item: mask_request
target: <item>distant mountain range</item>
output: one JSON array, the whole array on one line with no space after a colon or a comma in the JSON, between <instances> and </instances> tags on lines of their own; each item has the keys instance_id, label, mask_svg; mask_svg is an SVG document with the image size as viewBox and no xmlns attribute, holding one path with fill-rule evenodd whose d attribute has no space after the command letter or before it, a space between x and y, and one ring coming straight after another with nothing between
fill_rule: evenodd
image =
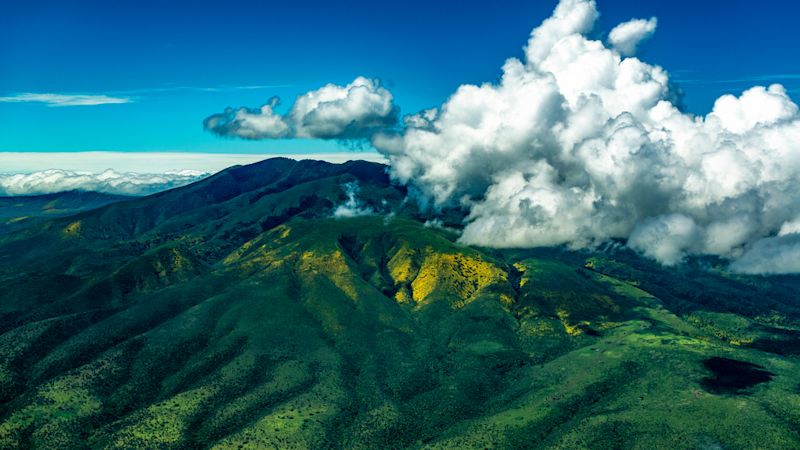
<instances>
[{"instance_id":1,"label":"distant mountain range","mask_svg":"<svg viewBox=\"0 0 800 450\"><path fill-rule=\"evenodd\" d=\"M277 158L229 169L190 185L139 199L80 193L0 200L1 221L7 228L0 241L0 448L643 448L800 448L800 276L752 277L729 274L713 260L695 260L666 269L614 243L596 251L572 251L565 248L497 250L464 246L457 239L464 212L455 209L434 214L420 210L403 187L392 184L383 165L360 161L338 164Z\"/></svg>"}]
</instances>

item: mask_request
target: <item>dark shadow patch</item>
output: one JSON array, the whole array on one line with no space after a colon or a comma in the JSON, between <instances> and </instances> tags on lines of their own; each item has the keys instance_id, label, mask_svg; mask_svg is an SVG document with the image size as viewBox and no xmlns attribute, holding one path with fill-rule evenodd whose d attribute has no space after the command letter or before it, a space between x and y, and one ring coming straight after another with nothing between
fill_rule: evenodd
<instances>
[{"instance_id":1,"label":"dark shadow patch","mask_svg":"<svg viewBox=\"0 0 800 450\"><path fill-rule=\"evenodd\" d=\"M706 391L716 394L732 394L737 395L746 394L746 390L758 384L771 381L775 375L771 372L764 370L762 366L742 361L719 357L713 357L703 361L704 367L712 373L714 377L706 377L702 379L700 384Z\"/></svg>"},{"instance_id":2,"label":"dark shadow patch","mask_svg":"<svg viewBox=\"0 0 800 450\"><path fill-rule=\"evenodd\" d=\"M588 336L595 337L599 337L603 334L599 331L584 325L583 325L579 328Z\"/></svg>"},{"instance_id":3,"label":"dark shadow patch","mask_svg":"<svg viewBox=\"0 0 800 450\"><path fill-rule=\"evenodd\" d=\"M262 232L270 230L277 226L289 221L293 217L309 211L317 211L329 209L332 205L331 201L315 196L303 196L297 206L287 208L279 214L267 217L261 222L261 228ZM312 213L308 216L312 217L316 214Z\"/></svg>"},{"instance_id":4,"label":"dark shadow patch","mask_svg":"<svg viewBox=\"0 0 800 450\"><path fill-rule=\"evenodd\" d=\"M800 339L796 338L780 339L782 338L760 338L751 343L748 347L759 350L783 356L791 356L800 355Z\"/></svg>"},{"instance_id":5,"label":"dark shadow patch","mask_svg":"<svg viewBox=\"0 0 800 450\"><path fill-rule=\"evenodd\" d=\"M749 347L763 351L784 356L789 356L800 355L800 331L795 330L764 326L758 326L759 330L770 334L771 336L757 339L749 345Z\"/></svg>"}]
</instances>

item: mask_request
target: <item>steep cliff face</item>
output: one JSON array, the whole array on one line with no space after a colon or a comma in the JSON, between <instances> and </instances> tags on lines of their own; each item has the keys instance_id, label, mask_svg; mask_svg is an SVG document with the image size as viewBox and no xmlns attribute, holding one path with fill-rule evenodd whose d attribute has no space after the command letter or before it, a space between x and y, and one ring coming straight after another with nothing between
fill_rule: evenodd
<instances>
[{"instance_id":1,"label":"steep cliff face","mask_svg":"<svg viewBox=\"0 0 800 450\"><path fill-rule=\"evenodd\" d=\"M796 278L736 278L706 270L660 268L629 253L578 253L560 249L494 251L460 245L453 230L427 225L399 188L390 183L381 165L359 162L337 165L279 159L229 170L194 185L35 225L0 238L0 448L380 448L427 447L450 448L612 447L633 441L644 447L797 447L800 404L796 375L800 362L800 317ZM345 186L359 184L355 208ZM356 213L334 217L342 204Z\"/></svg>"}]
</instances>

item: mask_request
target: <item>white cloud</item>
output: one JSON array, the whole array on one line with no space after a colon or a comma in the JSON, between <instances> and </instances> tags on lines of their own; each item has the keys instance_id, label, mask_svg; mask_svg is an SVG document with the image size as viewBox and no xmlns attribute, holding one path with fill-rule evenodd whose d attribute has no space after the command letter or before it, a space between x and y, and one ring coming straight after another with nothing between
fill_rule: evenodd
<instances>
[{"instance_id":1,"label":"white cloud","mask_svg":"<svg viewBox=\"0 0 800 450\"><path fill-rule=\"evenodd\" d=\"M738 98L732 95L724 95L716 100L712 113L712 117L719 120L722 127L733 133L742 134L752 130L757 127L774 125L784 121L798 120L798 106L792 102L783 86L775 84L767 88L759 86L746 91Z\"/></svg>"},{"instance_id":2,"label":"white cloud","mask_svg":"<svg viewBox=\"0 0 800 450\"><path fill-rule=\"evenodd\" d=\"M555 45L565 37L583 34L590 31L599 16L594 0L561 0L555 9L551 17L545 20L540 26L533 29L526 50L527 61L538 61L550 53Z\"/></svg>"},{"instance_id":3,"label":"white cloud","mask_svg":"<svg viewBox=\"0 0 800 450\"><path fill-rule=\"evenodd\" d=\"M392 176L436 207L457 204L470 210L462 238L463 242L500 247L519 247L566 244L575 247L593 246L613 238L625 238L633 248L665 264L675 264L688 254L711 254L742 261L732 267L745 271L747 255L757 250L762 239L790 229L800 213L800 120L798 108L781 86L757 87L718 100L712 112L704 117L685 114L674 104L667 71L625 54L654 30L656 21L629 22L616 31L616 47L587 37L598 14L593 0L562 0L553 14L531 33L523 61L512 58L505 62L499 82L460 86L444 105L408 118L401 132L384 132L373 137L373 145L390 160ZM780 257L776 262L786 270L798 270Z\"/></svg>"},{"instance_id":4,"label":"white cloud","mask_svg":"<svg viewBox=\"0 0 800 450\"><path fill-rule=\"evenodd\" d=\"M737 260L732 263L731 268L736 271L743 273L756 274L779 274L800 273L800 234L793 234L784 236L764 238L757 241Z\"/></svg>"},{"instance_id":5,"label":"white cloud","mask_svg":"<svg viewBox=\"0 0 800 450\"><path fill-rule=\"evenodd\" d=\"M75 95L47 93L21 93L10 96L0 97L0 102L11 103L31 103L29 102L43 103L51 107L80 106L90 106L110 104L122 104L132 102L132 99L125 97L113 97L105 95Z\"/></svg>"},{"instance_id":6,"label":"white cloud","mask_svg":"<svg viewBox=\"0 0 800 450\"><path fill-rule=\"evenodd\" d=\"M639 251L648 256L661 262L666 265L673 265L679 263L690 251L695 251L702 238L702 232L692 218L679 214L671 214L643 220L631 233L628 244L631 248Z\"/></svg>"},{"instance_id":7,"label":"white cloud","mask_svg":"<svg viewBox=\"0 0 800 450\"><path fill-rule=\"evenodd\" d=\"M688 77L686 78L682 77L674 80L679 82L682 84L721 84L744 83L753 83L764 82L773 83L781 80L788 81L800 80L800 74L788 74L784 73L762 74L738 78L704 79L688 78L689 74L690 76L694 71L685 70L679 72ZM673 71L673 73L677 73L678 71ZM793 93L793 90L788 91Z\"/></svg>"},{"instance_id":8,"label":"white cloud","mask_svg":"<svg viewBox=\"0 0 800 450\"><path fill-rule=\"evenodd\" d=\"M256 90L262 90L291 87L291 84L276 84L272 85L247 85L233 86L229 85L211 86L167 86L129 89L123 90L109 91L108 93L116 95L119 94L127 95L154 94L176 92L203 92L208 93L241 91Z\"/></svg>"},{"instance_id":9,"label":"white cloud","mask_svg":"<svg viewBox=\"0 0 800 450\"><path fill-rule=\"evenodd\" d=\"M357 198L360 188L357 182L353 181L344 184L343 187L347 200L336 208L333 213L333 217L338 218L350 218L374 214L375 212L372 208L361 206Z\"/></svg>"},{"instance_id":10,"label":"white cloud","mask_svg":"<svg viewBox=\"0 0 800 450\"><path fill-rule=\"evenodd\" d=\"M778 234L780 236L784 236L792 234L800 234L800 216L784 223L781 227Z\"/></svg>"},{"instance_id":11,"label":"white cloud","mask_svg":"<svg viewBox=\"0 0 800 450\"><path fill-rule=\"evenodd\" d=\"M219 135L228 136L233 136L245 139L273 139L287 137L290 133L289 127L282 116L274 112L274 108L278 103L277 97L273 97L270 102L255 110L244 108L236 110L229 108L223 113L210 116L204 122L204 127Z\"/></svg>"},{"instance_id":12,"label":"white cloud","mask_svg":"<svg viewBox=\"0 0 800 450\"><path fill-rule=\"evenodd\" d=\"M639 45L643 42L651 37L655 33L657 26L657 18L654 17L649 19L634 19L616 26L609 34L609 42L614 49L624 56L631 56L635 54Z\"/></svg>"},{"instance_id":13,"label":"white cloud","mask_svg":"<svg viewBox=\"0 0 800 450\"><path fill-rule=\"evenodd\" d=\"M53 169L29 174L0 175L0 196L37 195L75 190L90 191L124 195L146 195L184 185L198 180L208 175L207 173L189 170L156 174L128 173L122 173L110 170L99 173L86 173Z\"/></svg>"},{"instance_id":14,"label":"white cloud","mask_svg":"<svg viewBox=\"0 0 800 450\"><path fill-rule=\"evenodd\" d=\"M279 100L275 97L259 109L240 108L236 109L229 108L222 113L215 114L205 119L204 126L207 130L222 136L235 137L246 139L274 139L290 137L299 138L344 139L361 139L370 137L374 132L394 125L397 120L397 109L393 103L393 95L376 81L359 77L346 86L330 84L298 96L287 114L283 115L274 112Z\"/></svg>"}]
</instances>

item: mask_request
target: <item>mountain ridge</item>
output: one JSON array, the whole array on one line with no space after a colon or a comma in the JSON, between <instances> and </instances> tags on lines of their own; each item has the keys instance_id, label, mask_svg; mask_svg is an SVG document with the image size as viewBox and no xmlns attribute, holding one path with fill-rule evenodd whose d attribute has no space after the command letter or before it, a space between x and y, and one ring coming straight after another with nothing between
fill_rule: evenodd
<instances>
[{"instance_id":1,"label":"mountain ridge","mask_svg":"<svg viewBox=\"0 0 800 450\"><path fill-rule=\"evenodd\" d=\"M382 164L358 162L335 164L280 159L232 168L188 186L49 221L0 237L0 436L0 447L68 448L452 448L611 447L634 442L643 447L692 448L705 445L797 448L800 396L794 375L800 364L800 303L796 297L797 277L744 277L691 267L665 269L623 248L605 253L556 249L491 250L462 245L454 231L436 226L408 200L406 189L392 184ZM348 184L359 183L355 201L371 214L334 218L335 209L349 201Z\"/></svg>"},{"instance_id":2,"label":"mountain ridge","mask_svg":"<svg viewBox=\"0 0 800 450\"><path fill-rule=\"evenodd\" d=\"M26 227L33 223L50 218L70 215L87 210L95 209L108 204L128 199L132 197L85 191L65 191L57 193L38 195L0 197L0 233L6 233Z\"/></svg>"}]
</instances>

